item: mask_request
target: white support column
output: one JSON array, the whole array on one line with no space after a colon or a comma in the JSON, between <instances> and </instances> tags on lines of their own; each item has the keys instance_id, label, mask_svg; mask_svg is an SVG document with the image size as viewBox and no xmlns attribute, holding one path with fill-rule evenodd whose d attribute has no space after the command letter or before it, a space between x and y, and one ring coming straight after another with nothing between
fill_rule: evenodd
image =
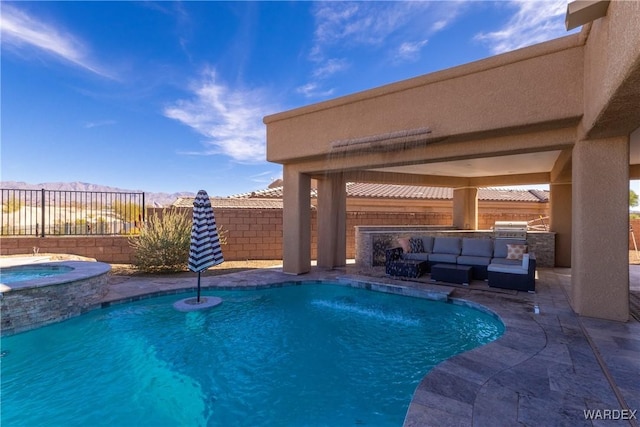
<instances>
[{"instance_id":1,"label":"white support column","mask_svg":"<svg viewBox=\"0 0 640 427\"><path fill-rule=\"evenodd\" d=\"M332 174L322 179L318 180L318 204L317 208L318 220L318 236L317 261L319 267L331 269L337 267L346 265L346 183L342 174Z\"/></svg>"},{"instance_id":2,"label":"white support column","mask_svg":"<svg viewBox=\"0 0 640 427\"><path fill-rule=\"evenodd\" d=\"M300 173L291 166L284 165L283 170L284 191L283 200L283 272L291 274L300 274L309 273L311 266L311 212L310 189L310 177Z\"/></svg>"},{"instance_id":3,"label":"white support column","mask_svg":"<svg viewBox=\"0 0 640 427\"><path fill-rule=\"evenodd\" d=\"M629 194L629 143L628 136L598 140L578 141L574 147L572 165L572 215L573 221L572 236L571 303L575 311L581 315L619 321L627 321L629 317L629 262L628 258L629 210L628 200Z\"/></svg>"}]
</instances>

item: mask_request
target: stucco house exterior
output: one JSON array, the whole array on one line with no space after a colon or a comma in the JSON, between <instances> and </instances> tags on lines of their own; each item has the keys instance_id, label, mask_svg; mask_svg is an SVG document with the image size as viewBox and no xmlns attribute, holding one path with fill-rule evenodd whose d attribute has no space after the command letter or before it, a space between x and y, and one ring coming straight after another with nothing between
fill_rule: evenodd
<instances>
[{"instance_id":1,"label":"stucco house exterior","mask_svg":"<svg viewBox=\"0 0 640 427\"><path fill-rule=\"evenodd\" d=\"M550 187L550 229L556 233L556 266L572 267L570 299L573 309L580 315L623 321L629 319L628 218L629 180L640 177L640 1L581 1L568 5L567 26L582 26L582 32L486 59L343 97L264 117L267 130L267 160L283 165L284 195L284 272L302 274L310 271L310 180L318 179L318 266L329 268L345 265L346 182L363 182L453 187L453 227L477 229L478 187L549 183Z\"/></svg>"}]
</instances>

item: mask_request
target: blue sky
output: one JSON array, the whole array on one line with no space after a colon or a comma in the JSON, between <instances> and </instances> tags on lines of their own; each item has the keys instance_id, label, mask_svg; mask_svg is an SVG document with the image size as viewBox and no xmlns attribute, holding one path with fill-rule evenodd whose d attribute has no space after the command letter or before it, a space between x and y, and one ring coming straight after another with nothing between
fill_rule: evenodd
<instances>
[{"instance_id":1,"label":"blue sky","mask_svg":"<svg viewBox=\"0 0 640 427\"><path fill-rule=\"evenodd\" d=\"M352 2L88 2L70 1L2 2L1 113L1 180L25 181L32 184L55 181L80 181L134 190L171 192L207 190L210 195L225 196L265 188L272 180L281 177L281 166L265 162L266 130L262 120L264 116L477 60L568 34L563 26L567 1L526 1Z\"/></svg>"}]
</instances>

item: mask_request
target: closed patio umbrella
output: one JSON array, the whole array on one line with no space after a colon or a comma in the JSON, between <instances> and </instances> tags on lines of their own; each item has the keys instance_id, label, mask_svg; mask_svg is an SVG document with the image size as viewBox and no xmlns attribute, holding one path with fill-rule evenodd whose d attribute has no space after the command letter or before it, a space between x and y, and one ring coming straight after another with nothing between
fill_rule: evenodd
<instances>
[{"instance_id":1,"label":"closed patio umbrella","mask_svg":"<svg viewBox=\"0 0 640 427\"><path fill-rule=\"evenodd\" d=\"M217 229L213 211L209 197L206 191L200 189L194 201L192 230L188 264L189 270L198 273L197 290L197 303L200 302L200 273L208 268L224 262L219 236Z\"/></svg>"}]
</instances>

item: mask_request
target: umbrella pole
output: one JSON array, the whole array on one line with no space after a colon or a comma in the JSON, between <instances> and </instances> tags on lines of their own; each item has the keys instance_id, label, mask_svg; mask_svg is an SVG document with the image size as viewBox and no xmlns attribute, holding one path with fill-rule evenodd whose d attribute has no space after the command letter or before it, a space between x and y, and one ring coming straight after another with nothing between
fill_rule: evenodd
<instances>
[{"instance_id":1,"label":"umbrella pole","mask_svg":"<svg viewBox=\"0 0 640 427\"><path fill-rule=\"evenodd\" d=\"M197 303L200 303L200 277L201 273L202 272L198 271L197 289Z\"/></svg>"}]
</instances>

